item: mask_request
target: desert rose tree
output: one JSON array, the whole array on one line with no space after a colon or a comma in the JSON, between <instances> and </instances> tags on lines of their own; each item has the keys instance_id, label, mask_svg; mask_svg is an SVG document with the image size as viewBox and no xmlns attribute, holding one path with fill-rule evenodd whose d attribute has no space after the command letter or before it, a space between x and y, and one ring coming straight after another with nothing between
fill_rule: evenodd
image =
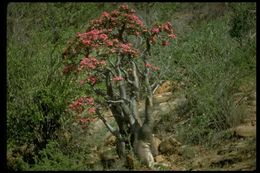
<instances>
[{"instance_id":1,"label":"desert rose tree","mask_svg":"<svg viewBox=\"0 0 260 173\"><path fill-rule=\"evenodd\" d=\"M163 46L169 45L171 39L175 39L175 35L171 24L168 22L161 24L156 24L151 28L147 28L141 20L136 16L135 11L124 4L120 5L118 9L111 12L103 12L99 18L91 21L85 32L76 34L75 38L71 41L63 53L64 67L63 74L75 73L78 77L77 82L86 90L87 96L79 97L69 105L70 109L76 112L80 122L85 127L96 116L100 118L109 130L117 138L117 150L120 158L125 158L130 151L138 137L141 130L144 125L152 127L152 122L151 111L153 104L152 96L153 94L152 90L155 84L150 81L156 81L152 78L159 78L156 75L159 68L151 64L151 49L155 44L159 44ZM104 114L106 107L110 109L118 127L114 128L105 121ZM137 105L140 100L146 100L144 115L139 115ZM152 136L152 130L142 134ZM144 117L143 123L140 117Z\"/></svg>"}]
</instances>

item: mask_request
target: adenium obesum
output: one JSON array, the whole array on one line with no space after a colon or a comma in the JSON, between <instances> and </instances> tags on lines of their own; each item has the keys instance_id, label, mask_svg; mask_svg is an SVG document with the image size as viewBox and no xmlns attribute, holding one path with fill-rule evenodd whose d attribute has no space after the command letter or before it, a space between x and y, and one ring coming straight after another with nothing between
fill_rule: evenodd
<instances>
[{"instance_id":1,"label":"adenium obesum","mask_svg":"<svg viewBox=\"0 0 260 173\"><path fill-rule=\"evenodd\" d=\"M89 26L83 33L77 33L75 38L70 42L63 54L63 57L65 66L62 74L67 74L74 72L80 77L79 83L83 88L87 83L92 90L95 96L102 96L106 101L111 100L111 96L105 95L106 91L100 92L99 84L105 83L107 87L106 89L102 88L101 90L109 90L108 85L115 89L116 89L126 83L126 85L132 85L132 64L136 62L140 74L145 74L150 75L151 71L158 71L159 67L154 66L147 60L140 60L144 53L144 47L136 44L130 37L143 40L146 47L146 51L148 51L152 45L159 44L163 46L169 46L172 39L176 39L173 28L170 22L154 25L149 30L136 14L135 10L131 9L126 4L122 4L118 9L111 12L103 12L101 16L91 21ZM79 114L95 115L98 103L94 103L94 98L89 96L79 98L69 105L69 108ZM91 122L91 118L80 117L78 121L86 127L85 124ZM112 96L120 100L122 96ZM106 79L110 79L111 85L106 83L110 82ZM113 85L113 83L120 83L120 85ZM109 73L112 77L107 77ZM140 75L141 78L146 75Z\"/></svg>"}]
</instances>

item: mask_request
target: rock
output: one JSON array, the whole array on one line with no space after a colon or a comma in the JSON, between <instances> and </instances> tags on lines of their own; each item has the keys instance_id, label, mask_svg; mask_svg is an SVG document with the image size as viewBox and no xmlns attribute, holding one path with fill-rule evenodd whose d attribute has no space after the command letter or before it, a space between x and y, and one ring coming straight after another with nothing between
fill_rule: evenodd
<instances>
[{"instance_id":1,"label":"rock","mask_svg":"<svg viewBox=\"0 0 260 173\"><path fill-rule=\"evenodd\" d=\"M185 96L181 96L181 97L175 99L174 101L161 103L159 104L160 114L160 115L164 115L176 110L178 108L185 106L187 103L187 98L186 100Z\"/></svg>"},{"instance_id":2,"label":"rock","mask_svg":"<svg viewBox=\"0 0 260 173\"><path fill-rule=\"evenodd\" d=\"M241 125L234 128L234 130L235 134L242 137L256 137L256 127L254 126L249 126Z\"/></svg>"},{"instance_id":3,"label":"rock","mask_svg":"<svg viewBox=\"0 0 260 173\"><path fill-rule=\"evenodd\" d=\"M167 161L166 160L164 155L158 155L154 158L155 160L155 161L159 163Z\"/></svg>"},{"instance_id":4,"label":"rock","mask_svg":"<svg viewBox=\"0 0 260 173\"><path fill-rule=\"evenodd\" d=\"M168 138L162 141L159 146L159 151L163 154L174 154L179 153L179 148L181 145L182 144L175 139L176 138L171 137L169 138Z\"/></svg>"},{"instance_id":5,"label":"rock","mask_svg":"<svg viewBox=\"0 0 260 173\"><path fill-rule=\"evenodd\" d=\"M116 152L115 152L111 149L109 148L101 152L100 153L100 159L104 168L106 169L115 167L116 160L119 159L118 154L117 156Z\"/></svg>"},{"instance_id":6,"label":"rock","mask_svg":"<svg viewBox=\"0 0 260 173\"><path fill-rule=\"evenodd\" d=\"M156 104L164 102L166 102L171 99L173 94L171 93L173 92L167 92L162 94L156 95L154 95L153 98L153 103Z\"/></svg>"},{"instance_id":7,"label":"rock","mask_svg":"<svg viewBox=\"0 0 260 173\"><path fill-rule=\"evenodd\" d=\"M104 146L105 144L105 146L114 145L116 144L116 137L112 134L110 133L112 132L108 132L108 135L106 135L105 142Z\"/></svg>"},{"instance_id":8,"label":"rock","mask_svg":"<svg viewBox=\"0 0 260 173\"><path fill-rule=\"evenodd\" d=\"M155 137L153 138L154 146L155 144L156 148L159 148L159 146L161 142L161 140L159 138Z\"/></svg>"},{"instance_id":9,"label":"rock","mask_svg":"<svg viewBox=\"0 0 260 173\"><path fill-rule=\"evenodd\" d=\"M155 88L154 94L161 94L167 92L171 92L172 90L172 85L170 81L164 81L166 82L162 82L164 83L156 89Z\"/></svg>"},{"instance_id":10,"label":"rock","mask_svg":"<svg viewBox=\"0 0 260 173\"><path fill-rule=\"evenodd\" d=\"M184 145L180 147L180 150L179 155L180 153L182 157L188 159L190 159L195 158L197 150L195 147L186 145Z\"/></svg>"},{"instance_id":11,"label":"rock","mask_svg":"<svg viewBox=\"0 0 260 173\"><path fill-rule=\"evenodd\" d=\"M153 156L157 156L158 154L159 146L161 142L162 141L158 138L157 137L153 137L153 141L151 147L151 149Z\"/></svg>"},{"instance_id":12,"label":"rock","mask_svg":"<svg viewBox=\"0 0 260 173\"><path fill-rule=\"evenodd\" d=\"M87 155L86 154L86 158L88 158L86 164L91 165L93 165L97 163L98 161L99 163L99 158L97 154L96 153L92 153Z\"/></svg>"}]
</instances>

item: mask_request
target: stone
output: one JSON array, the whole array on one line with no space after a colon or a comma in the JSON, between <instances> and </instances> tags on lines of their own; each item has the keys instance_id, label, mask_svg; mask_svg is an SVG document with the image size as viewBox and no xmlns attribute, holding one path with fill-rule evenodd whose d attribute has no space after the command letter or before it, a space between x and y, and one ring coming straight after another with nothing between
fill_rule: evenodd
<instances>
[{"instance_id":1,"label":"stone","mask_svg":"<svg viewBox=\"0 0 260 173\"><path fill-rule=\"evenodd\" d=\"M167 92L162 94L156 95L154 95L153 98L153 103L156 104L169 101L172 97L173 93L172 95L172 92Z\"/></svg>"},{"instance_id":2,"label":"stone","mask_svg":"<svg viewBox=\"0 0 260 173\"><path fill-rule=\"evenodd\" d=\"M168 81L164 81L159 87L155 89L154 94L161 94L167 92L171 92L173 90L171 82L167 80Z\"/></svg>"},{"instance_id":3,"label":"stone","mask_svg":"<svg viewBox=\"0 0 260 173\"><path fill-rule=\"evenodd\" d=\"M114 145L116 144L116 138L113 134L112 135L110 131L109 133L108 131L109 135L106 135L105 142L104 146L105 144L105 146Z\"/></svg>"},{"instance_id":4,"label":"stone","mask_svg":"<svg viewBox=\"0 0 260 173\"><path fill-rule=\"evenodd\" d=\"M187 103L187 99L183 96L177 98L173 101L172 101L161 103L159 104L160 112L161 115L164 115L174 111L178 108L185 106Z\"/></svg>"},{"instance_id":5,"label":"stone","mask_svg":"<svg viewBox=\"0 0 260 173\"><path fill-rule=\"evenodd\" d=\"M100 159L102 163L104 169L108 169L114 167L116 163L116 160L120 159L119 158L115 151L109 148L106 148L108 149L104 149L101 153L100 151Z\"/></svg>"},{"instance_id":6,"label":"stone","mask_svg":"<svg viewBox=\"0 0 260 173\"><path fill-rule=\"evenodd\" d=\"M159 138L155 137L153 137L152 146L151 144L151 149L153 156L157 156L158 154L159 146L161 142L161 140Z\"/></svg>"},{"instance_id":7,"label":"stone","mask_svg":"<svg viewBox=\"0 0 260 173\"><path fill-rule=\"evenodd\" d=\"M163 154L174 154L179 153L179 148L181 145L182 144L175 139L176 138L170 137L166 139L161 142L159 146L159 151Z\"/></svg>"},{"instance_id":8,"label":"stone","mask_svg":"<svg viewBox=\"0 0 260 173\"><path fill-rule=\"evenodd\" d=\"M166 160L164 155L158 155L155 157L155 161L159 163L167 161Z\"/></svg>"},{"instance_id":9,"label":"stone","mask_svg":"<svg viewBox=\"0 0 260 173\"><path fill-rule=\"evenodd\" d=\"M249 126L241 125L234 128L234 130L235 134L242 137L256 137L256 127L254 126Z\"/></svg>"}]
</instances>

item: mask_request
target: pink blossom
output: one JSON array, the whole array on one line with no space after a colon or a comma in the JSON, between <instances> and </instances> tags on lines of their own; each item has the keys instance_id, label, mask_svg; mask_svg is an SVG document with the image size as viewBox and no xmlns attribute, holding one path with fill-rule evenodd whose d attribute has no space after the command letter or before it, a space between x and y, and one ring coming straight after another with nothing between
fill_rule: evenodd
<instances>
[{"instance_id":1,"label":"pink blossom","mask_svg":"<svg viewBox=\"0 0 260 173\"><path fill-rule=\"evenodd\" d=\"M89 76L87 79L87 81L93 85L96 84L97 80L98 79L94 76Z\"/></svg>"},{"instance_id":2,"label":"pink blossom","mask_svg":"<svg viewBox=\"0 0 260 173\"><path fill-rule=\"evenodd\" d=\"M90 121L88 118L81 118L79 119L80 123L84 124Z\"/></svg>"},{"instance_id":3,"label":"pink blossom","mask_svg":"<svg viewBox=\"0 0 260 173\"><path fill-rule=\"evenodd\" d=\"M121 81L125 79L120 76L116 76L112 79L115 81Z\"/></svg>"},{"instance_id":4,"label":"pink blossom","mask_svg":"<svg viewBox=\"0 0 260 173\"><path fill-rule=\"evenodd\" d=\"M152 28L151 32L154 33L159 33L159 28L153 27L155 28Z\"/></svg>"},{"instance_id":5,"label":"pink blossom","mask_svg":"<svg viewBox=\"0 0 260 173\"><path fill-rule=\"evenodd\" d=\"M96 61L95 60L97 59L86 57L85 58L81 60L80 65L82 68L85 67L89 69L95 69L96 67Z\"/></svg>"},{"instance_id":6,"label":"pink blossom","mask_svg":"<svg viewBox=\"0 0 260 173\"><path fill-rule=\"evenodd\" d=\"M160 69L159 67L154 66L153 65L152 70L156 71Z\"/></svg>"},{"instance_id":7,"label":"pink blossom","mask_svg":"<svg viewBox=\"0 0 260 173\"><path fill-rule=\"evenodd\" d=\"M114 39L112 40L114 44L115 44L119 43L118 39Z\"/></svg>"},{"instance_id":8,"label":"pink blossom","mask_svg":"<svg viewBox=\"0 0 260 173\"><path fill-rule=\"evenodd\" d=\"M80 85L82 85L86 82L84 80L80 80Z\"/></svg>"},{"instance_id":9,"label":"pink blossom","mask_svg":"<svg viewBox=\"0 0 260 173\"><path fill-rule=\"evenodd\" d=\"M113 42L109 40L107 42L106 40L106 45L110 47L114 46L113 45Z\"/></svg>"},{"instance_id":10,"label":"pink blossom","mask_svg":"<svg viewBox=\"0 0 260 173\"><path fill-rule=\"evenodd\" d=\"M100 34L100 36L99 37L103 40L105 40L109 37L105 34Z\"/></svg>"},{"instance_id":11,"label":"pink blossom","mask_svg":"<svg viewBox=\"0 0 260 173\"><path fill-rule=\"evenodd\" d=\"M82 43L88 46L92 45L91 44L91 41L89 40L83 40Z\"/></svg>"},{"instance_id":12,"label":"pink blossom","mask_svg":"<svg viewBox=\"0 0 260 173\"><path fill-rule=\"evenodd\" d=\"M111 16L117 17L120 13L118 10L114 10L111 12Z\"/></svg>"},{"instance_id":13,"label":"pink blossom","mask_svg":"<svg viewBox=\"0 0 260 173\"><path fill-rule=\"evenodd\" d=\"M136 31L133 33L137 36L141 35L140 34L140 32Z\"/></svg>"},{"instance_id":14,"label":"pink blossom","mask_svg":"<svg viewBox=\"0 0 260 173\"><path fill-rule=\"evenodd\" d=\"M124 4L120 6L119 9L122 10L128 10L128 5Z\"/></svg>"},{"instance_id":15,"label":"pink blossom","mask_svg":"<svg viewBox=\"0 0 260 173\"><path fill-rule=\"evenodd\" d=\"M85 100L87 101L87 104L92 105L94 105L94 99L90 97L88 99L88 96Z\"/></svg>"},{"instance_id":16,"label":"pink blossom","mask_svg":"<svg viewBox=\"0 0 260 173\"><path fill-rule=\"evenodd\" d=\"M168 46L169 44L169 42L167 41L162 41L162 46Z\"/></svg>"},{"instance_id":17,"label":"pink blossom","mask_svg":"<svg viewBox=\"0 0 260 173\"><path fill-rule=\"evenodd\" d=\"M174 34L169 34L168 36L173 39L176 39L176 35Z\"/></svg>"},{"instance_id":18,"label":"pink blossom","mask_svg":"<svg viewBox=\"0 0 260 173\"><path fill-rule=\"evenodd\" d=\"M125 51L129 50L130 48L129 44L121 44L120 47Z\"/></svg>"},{"instance_id":19,"label":"pink blossom","mask_svg":"<svg viewBox=\"0 0 260 173\"><path fill-rule=\"evenodd\" d=\"M151 66L153 65L149 63L148 62L145 66L149 68L153 67Z\"/></svg>"},{"instance_id":20,"label":"pink blossom","mask_svg":"<svg viewBox=\"0 0 260 173\"><path fill-rule=\"evenodd\" d=\"M101 65L106 65L106 61L104 60L100 60L97 64L103 66Z\"/></svg>"},{"instance_id":21,"label":"pink blossom","mask_svg":"<svg viewBox=\"0 0 260 173\"><path fill-rule=\"evenodd\" d=\"M109 18L110 16L110 14L106 12L104 12L103 11L102 16Z\"/></svg>"},{"instance_id":22,"label":"pink blossom","mask_svg":"<svg viewBox=\"0 0 260 173\"><path fill-rule=\"evenodd\" d=\"M96 108L94 107L90 108L88 110L89 115L90 114L94 114L96 112Z\"/></svg>"}]
</instances>

